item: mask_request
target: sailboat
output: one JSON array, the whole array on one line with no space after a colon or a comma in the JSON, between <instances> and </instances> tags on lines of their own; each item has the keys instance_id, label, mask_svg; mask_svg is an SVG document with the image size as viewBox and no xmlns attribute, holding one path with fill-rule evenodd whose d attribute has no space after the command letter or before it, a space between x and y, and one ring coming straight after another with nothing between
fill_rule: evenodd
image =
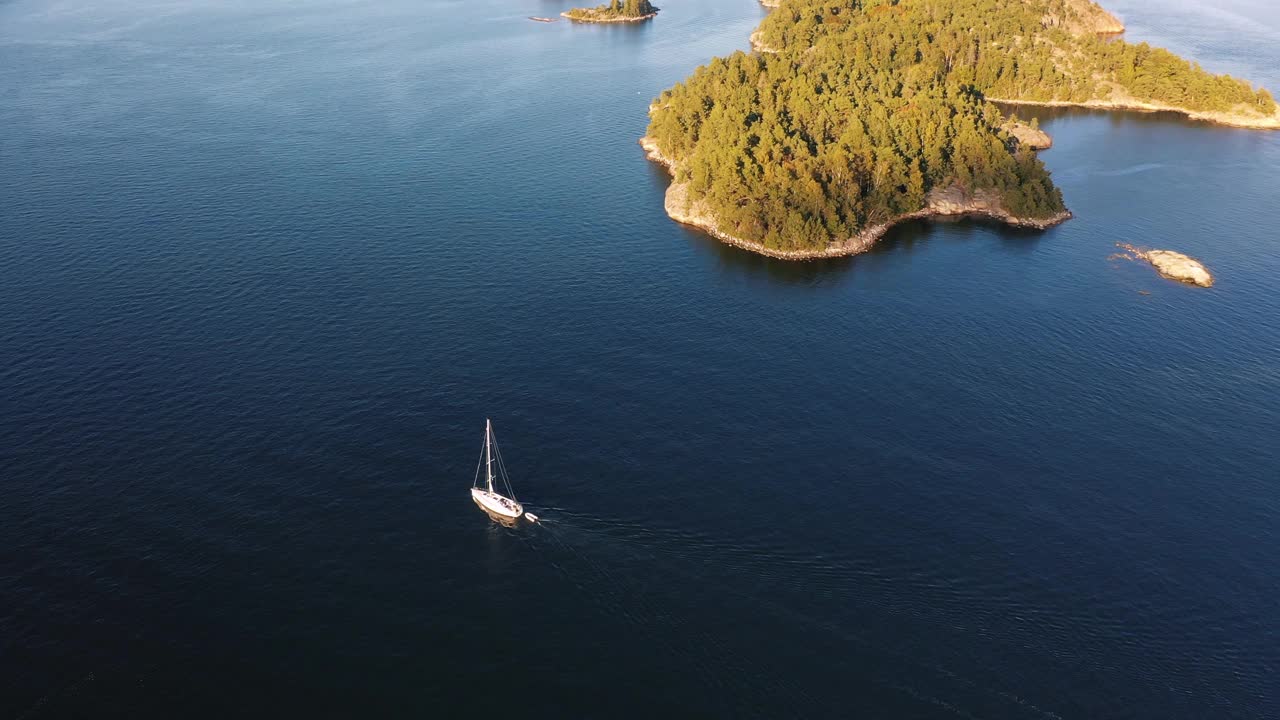
<instances>
[{"instance_id":1,"label":"sailboat","mask_svg":"<svg viewBox=\"0 0 1280 720\"><path fill-rule=\"evenodd\" d=\"M523 506L514 497L497 445L490 420L486 418L486 427L483 450L471 491L472 500L485 511L500 518L515 519L524 514ZM480 475L480 465L485 468L483 484ZM495 479L499 481L499 485L495 485ZM507 495L501 493L504 488Z\"/></svg>"}]
</instances>

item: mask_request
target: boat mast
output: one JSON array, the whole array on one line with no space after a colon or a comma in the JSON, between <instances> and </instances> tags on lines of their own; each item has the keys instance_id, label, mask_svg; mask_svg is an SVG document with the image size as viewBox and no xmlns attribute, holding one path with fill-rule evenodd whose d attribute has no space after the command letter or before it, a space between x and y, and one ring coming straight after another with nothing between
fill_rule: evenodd
<instances>
[{"instance_id":1,"label":"boat mast","mask_svg":"<svg viewBox=\"0 0 1280 720\"><path fill-rule=\"evenodd\" d=\"M486 457L487 487L489 493L493 493L493 481L492 462L491 449L490 451L492 433L490 420L487 417L486 422L485 453Z\"/></svg>"}]
</instances>

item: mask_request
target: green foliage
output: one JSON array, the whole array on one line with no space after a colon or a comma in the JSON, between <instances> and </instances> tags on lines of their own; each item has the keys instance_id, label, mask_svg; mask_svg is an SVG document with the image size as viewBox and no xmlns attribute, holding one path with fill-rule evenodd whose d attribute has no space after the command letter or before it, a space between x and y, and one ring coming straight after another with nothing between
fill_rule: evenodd
<instances>
[{"instance_id":1,"label":"green foliage","mask_svg":"<svg viewBox=\"0 0 1280 720\"><path fill-rule=\"evenodd\" d=\"M571 19L592 20L642 18L656 13L658 9L647 0L611 0L608 4L598 6L594 8L573 8L566 13Z\"/></svg>"},{"instance_id":2,"label":"green foliage","mask_svg":"<svg viewBox=\"0 0 1280 720\"><path fill-rule=\"evenodd\" d=\"M778 249L813 249L850 237L865 228L925 207L927 192L956 185L966 192L999 196L1007 210L1021 217L1042 218L1061 212L1065 204L1041 162L1000 128L1004 119L984 98L1079 101L1107 97L1117 86L1133 98L1201 110L1231 110L1246 106L1268 114L1276 109L1270 95L1229 77L1212 75L1163 50L1072 34L1052 18L1072 17L1069 0L787 0L760 25L760 40L777 54L736 54L715 60L658 98L647 133L680 168L678 182L688 181L691 196L707 202L725 232Z\"/></svg>"},{"instance_id":3,"label":"green foliage","mask_svg":"<svg viewBox=\"0 0 1280 720\"><path fill-rule=\"evenodd\" d=\"M1215 75L1163 49L1086 34L1072 34L1063 19L1077 17L1080 0L791 0L765 20L760 27L761 39L768 47L797 51L842 49L866 58L898 60L902 55L938 81L972 85L990 96L1008 99L1070 101L1125 99L1170 105L1195 111L1226 112L1254 109L1263 114L1275 113L1276 105L1269 93L1227 75Z\"/></svg>"}]
</instances>

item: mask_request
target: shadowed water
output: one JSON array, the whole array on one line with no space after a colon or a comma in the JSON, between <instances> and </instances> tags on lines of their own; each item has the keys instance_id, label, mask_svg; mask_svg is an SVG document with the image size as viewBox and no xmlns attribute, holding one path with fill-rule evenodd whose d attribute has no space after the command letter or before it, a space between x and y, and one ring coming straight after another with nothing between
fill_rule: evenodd
<instances>
[{"instance_id":1,"label":"shadowed water","mask_svg":"<svg viewBox=\"0 0 1280 720\"><path fill-rule=\"evenodd\" d=\"M1170 116L1035 110L1056 143L1044 156L1077 219L1042 234L972 222L902 226L866 256L792 264L740 252L671 222L661 210L667 178L637 147L649 100L711 57L741 48L765 11L749 0L683 0L639 27L530 23L565 8L550 2L11 0L0 9L0 717L442 717L513 711L534 717L1265 718L1280 705L1276 545L1280 532L1280 245L1280 134L1211 127ZM1280 13L1261 0L1116 2L1132 34L1280 89ZM493 417L517 494L544 523L498 526L467 497L486 417ZM1176 249L1202 259L1219 278L1208 291L1163 281L1146 265L1108 259L1118 242Z\"/></svg>"}]
</instances>

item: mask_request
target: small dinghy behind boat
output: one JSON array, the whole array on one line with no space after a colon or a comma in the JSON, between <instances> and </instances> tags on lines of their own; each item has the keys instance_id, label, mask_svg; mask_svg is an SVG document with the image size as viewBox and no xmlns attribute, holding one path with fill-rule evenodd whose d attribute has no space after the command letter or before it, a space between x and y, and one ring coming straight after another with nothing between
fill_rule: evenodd
<instances>
[{"instance_id":1,"label":"small dinghy behind boat","mask_svg":"<svg viewBox=\"0 0 1280 720\"><path fill-rule=\"evenodd\" d=\"M483 451L471 491L472 500L486 512L499 518L518 519L524 512L523 507L515 498L498 449L491 423L487 418ZM481 479L480 465L485 469L483 483Z\"/></svg>"}]
</instances>

